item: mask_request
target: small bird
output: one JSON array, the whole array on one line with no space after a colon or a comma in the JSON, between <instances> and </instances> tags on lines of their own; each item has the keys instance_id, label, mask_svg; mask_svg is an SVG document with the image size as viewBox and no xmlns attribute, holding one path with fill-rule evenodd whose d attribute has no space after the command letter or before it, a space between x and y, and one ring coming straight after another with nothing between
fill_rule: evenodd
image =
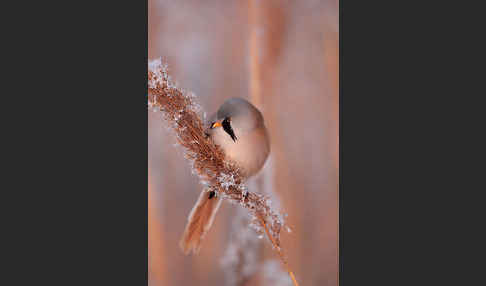
<instances>
[{"instance_id":1,"label":"small bird","mask_svg":"<svg viewBox=\"0 0 486 286\"><path fill-rule=\"evenodd\" d=\"M216 145L219 145L224 152L227 159L233 161L240 170L244 179L247 179L257 173L263 166L270 152L270 145L269 138L262 114L258 109L249 102L241 98L232 98L225 101L220 107L216 113L209 117L205 134L210 137ZM207 192L202 191L195 205L189 215L187 224L184 233L180 242L180 246L184 253L188 254L192 252L198 254L202 240L211 226L221 203L221 199L217 197L214 191Z\"/></svg>"}]
</instances>

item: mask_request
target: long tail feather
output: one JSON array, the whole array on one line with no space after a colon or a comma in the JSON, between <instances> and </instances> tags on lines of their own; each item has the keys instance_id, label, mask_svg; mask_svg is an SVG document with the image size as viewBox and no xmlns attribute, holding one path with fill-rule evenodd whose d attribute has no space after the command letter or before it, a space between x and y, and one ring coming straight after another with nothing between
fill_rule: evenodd
<instances>
[{"instance_id":1,"label":"long tail feather","mask_svg":"<svg viewBox=\"0 0 486 286\"><path fill-rule=\"evenodd\" d=\"M216 197L212 194L210 192L202 191L196 203L188 217L188 221L181 240L179 244L180 247L186 255L192 253L196 254L199 252L202 241L212 224L215 216L220 206L222 200Z\"/></svg>"}]
</instances>

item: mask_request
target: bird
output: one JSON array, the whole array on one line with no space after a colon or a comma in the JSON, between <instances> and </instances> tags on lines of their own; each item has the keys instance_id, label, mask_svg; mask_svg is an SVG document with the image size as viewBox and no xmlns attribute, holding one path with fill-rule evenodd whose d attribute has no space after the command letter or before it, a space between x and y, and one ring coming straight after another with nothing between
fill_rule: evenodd
<instances>
[{"instance_id":1,"label":"bird","mask_svg":"<svg viewBox=\"0 0 486 286\"><path fill-rule=\"evenodd\" d=\"M239 170L244 180L246 180L259 172L265 163L270 151L270 141L269 136L262 113L253 105L245 99L237 97L233 97L225 101L213 115L209 117L205 124L205 135L212 139L213 143L217 145L223 150L225 157L234 163ZM188 217L187 223L179 245L183 252L187 255L191 253L198 254L204 237L210 228L222 201L214 191L202 191L198 198Z\"/></svg>"}]
</instances>

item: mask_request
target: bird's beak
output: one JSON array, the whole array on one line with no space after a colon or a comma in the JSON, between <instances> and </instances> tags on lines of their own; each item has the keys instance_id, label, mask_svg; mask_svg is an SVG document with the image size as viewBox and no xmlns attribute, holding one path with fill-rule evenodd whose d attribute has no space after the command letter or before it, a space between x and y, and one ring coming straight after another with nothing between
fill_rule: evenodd
<instances>
[{"instance_id":1,"label":"bird's beak","mask_svg":"<svg viewBox=\"0 0 486 286\"><path fill-rule=\"evenodd\" d=\"M221 122L216 122L212 124L211 128L222 127L222 126Z\"/></svg>"}]
</instances>

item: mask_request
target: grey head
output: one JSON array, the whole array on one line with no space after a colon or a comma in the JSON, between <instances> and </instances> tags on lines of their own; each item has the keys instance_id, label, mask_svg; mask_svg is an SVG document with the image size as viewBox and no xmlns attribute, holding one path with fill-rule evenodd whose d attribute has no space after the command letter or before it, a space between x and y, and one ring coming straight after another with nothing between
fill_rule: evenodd
<instances>
[{"instance_id":1,"label":"grey head","mask_svg":"<svg viewBox=\"0 0 486 286\"><path fill-rule=\"evenodd\" d=\"M230 136L232 140L236 142L240 136L244 136L244 134L250 132L255 129L264 126L264 120L260 111L248 101L242 98L230 98L223 103L215 114L210 117L208 124L209 130L216 127L222 127L225 132Z\"/></svg>"}]
</instances>

